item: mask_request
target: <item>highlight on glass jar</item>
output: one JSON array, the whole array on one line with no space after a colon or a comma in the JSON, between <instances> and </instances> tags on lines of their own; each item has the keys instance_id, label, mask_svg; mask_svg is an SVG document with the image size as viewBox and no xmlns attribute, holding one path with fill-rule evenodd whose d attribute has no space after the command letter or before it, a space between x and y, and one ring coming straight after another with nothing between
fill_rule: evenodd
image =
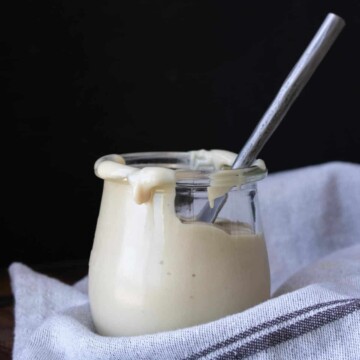
<instances>
[{"instance_id":1,"label":"highlight on glass jar","mask_svg":"<svg viewBox=\"0 0 360 360\"><path fill-rule=\"evenodd\" d=\"M125 336L146 334L182 328L205 323L242 311L270 298L269 266L267 252L259 215L256 183L267 175L264 163L258 159L251 167L234 170L230 168L237 154L222 150L199 150L186 152L154 152L104 156L95 163L95 174L105 180L89 267L89 294L91 311L96 329L99 334L111 336ZM211 208L218 199L223 200L213 221L204 221L203 210Z\"/></svg>"}]
</instances>

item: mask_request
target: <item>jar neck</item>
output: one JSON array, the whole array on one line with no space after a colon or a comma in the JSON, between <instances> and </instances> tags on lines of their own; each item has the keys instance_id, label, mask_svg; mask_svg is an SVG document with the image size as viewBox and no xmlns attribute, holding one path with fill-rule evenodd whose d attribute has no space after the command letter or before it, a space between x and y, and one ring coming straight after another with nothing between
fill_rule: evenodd
<instances>
[{"instance_id":1,"label":"jar neck","mask_svg":"<svg viewBox=\"0 0 360 360\"><path fill-rule=\"evenodd\" d=\"M267 170L265 165L262 160L255 161L253 165L249 167L237 169L232 169L231 166L237 154L222 150L196 150L198 151L180 152L154 152L132 153L122 155L127 165L137 168L152 167L162 167L168 169L174 170L175 174L176 187L197 187L220 186L238 186L242 184L259 181L267 176Z\"/></svg>"},{"instance_id":2,"label":"jar neck","mask_svg":"<svg viewBox=\"0 0 360 360\"><path fill-rule=\"evenodd\" d=\"M208 189L208 192L217 195L225 193L234 187L238 187L261 180L266 176L267 172L263 162L258 159L251 167L238 169L231 169L232 160L236 157L236 154L221 150L201 150L186 152L166 152L138 153L119 155L108 155L101 158L95 163L95 172L101 179L130 184L133 188L135 200L139 204L151 200L153 192L171 188Z\"/></svg>"}]
</instances>

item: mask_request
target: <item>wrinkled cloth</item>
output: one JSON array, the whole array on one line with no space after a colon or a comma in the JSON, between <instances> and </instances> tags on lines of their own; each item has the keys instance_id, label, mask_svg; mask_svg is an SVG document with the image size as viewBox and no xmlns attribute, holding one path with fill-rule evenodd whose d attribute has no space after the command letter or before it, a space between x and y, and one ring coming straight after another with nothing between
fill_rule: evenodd
<instances>
[{"instance_id":1,"label":"wrinkled cloth","mask_svg":"<svg viewBox=\"0 0 360 360\"><path fill-rule=\"evenodd\" d=\"M35 272L23 263L13 263L9 269L15 301L15 340L13 354L14 360L55 359L138 359L259 359L360 359L360 164L333 162L271 174L258 184L260 212L268 250L271 273L272 296L269 300L242 312L208 323L178 330L149 335L128 337L104 337L96 333L92 322L87 293L87 278L72 286L67 285L57 280Z\"/></svg>"}]
</instances>

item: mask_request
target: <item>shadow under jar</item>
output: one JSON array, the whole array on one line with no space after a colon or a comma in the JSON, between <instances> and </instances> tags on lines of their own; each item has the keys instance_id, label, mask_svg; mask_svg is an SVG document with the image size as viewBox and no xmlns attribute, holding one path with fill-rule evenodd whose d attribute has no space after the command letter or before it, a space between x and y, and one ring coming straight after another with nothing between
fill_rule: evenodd
<instances>
[{"instance_id":1,"label":"shadow under jar","mask_svg":"<svg viewBox=\"0 0 360 360\"><path fill-rule=\"evenodd\" d=\"M208 322L246 309L268 299L270 294L269 267L267 253L258 210L256 182L264 178L268 172L263 166L255 164L248 168L234 170L230 168L236 154L221 150L184 152L159 152L104 156L95 163L95 174L104 180L104 187L89 267L89 293L92 316L98 333L110 336L125 336L146 334L182 328ZM204 206L227 193L227 199L214 224L197 220Z\"/></svg>"}]
</instances>

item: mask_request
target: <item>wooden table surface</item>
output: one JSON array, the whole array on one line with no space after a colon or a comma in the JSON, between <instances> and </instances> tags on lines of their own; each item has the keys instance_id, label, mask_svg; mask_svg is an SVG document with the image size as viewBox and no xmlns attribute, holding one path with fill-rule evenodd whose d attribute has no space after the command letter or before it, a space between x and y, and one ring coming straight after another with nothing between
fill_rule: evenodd
<instances>
[{"instance_id":1,"label":"wooden table surface","mask_svg":"<svg viewBox=\"0 0 360 360\"><path fill-rule=\"evenodd\" d=\"M0 269L0 360L7 360L11 359L14 329L14 301L11 290L10 281L7 269ZM73 261L71 262L67 261L49 264L33 265L27 265L33 269L42 273L58 279L68 284L72 284L87 274L88 268L88 260L82 260L80 261Z\"/></svg>"}]
</instances>

